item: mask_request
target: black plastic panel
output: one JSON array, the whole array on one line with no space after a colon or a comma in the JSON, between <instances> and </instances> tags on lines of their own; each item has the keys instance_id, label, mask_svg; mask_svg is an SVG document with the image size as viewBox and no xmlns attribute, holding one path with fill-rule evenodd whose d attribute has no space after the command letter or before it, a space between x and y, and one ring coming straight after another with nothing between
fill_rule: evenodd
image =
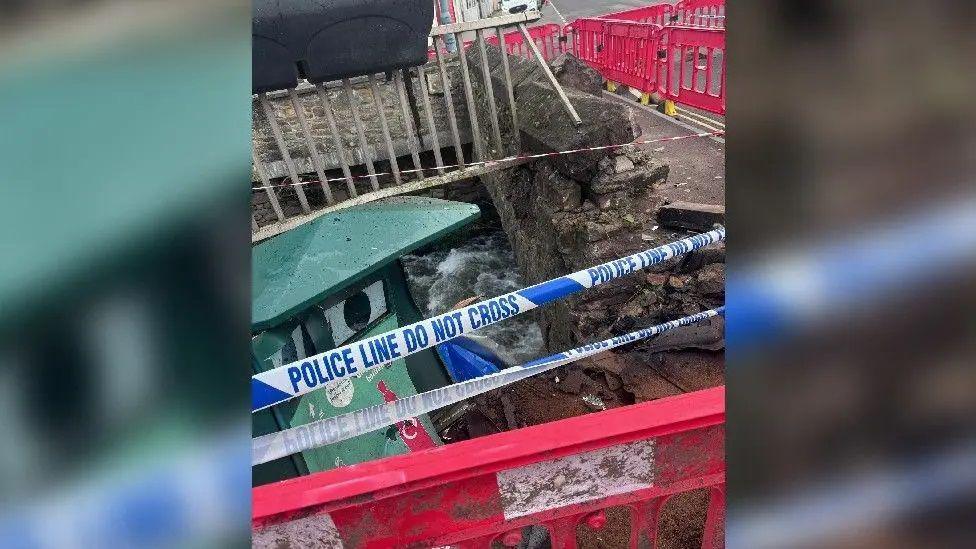
<instances>
[{"instance_id":1,"label":"black plastic panel","mask_svg":"<svg viewBox=\"0 0 976 549\"><path fill-rule=\"evenodd\" d=\"M305 78L312 82L321 82L415 66L427 61L428 39L434 15L433 0L321 0L315 1L253 0L252 89L255 93L284 89L296 86L299 78Z\"/></svg>"}]
</instances>

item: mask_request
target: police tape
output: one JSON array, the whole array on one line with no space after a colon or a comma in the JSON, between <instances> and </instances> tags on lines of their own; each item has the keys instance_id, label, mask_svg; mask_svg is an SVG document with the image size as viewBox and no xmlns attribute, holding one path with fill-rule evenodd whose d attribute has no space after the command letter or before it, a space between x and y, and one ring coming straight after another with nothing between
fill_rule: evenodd
<instances>
[{"instance_id":1,"label":"police tape","mask_svg":"<svg viewBox=\"0 0 976 549\"><path fill-rule=\"evenodd\" d=\"M725 134L725 130L716 130L716 131L629 142L629 143L588 147L560 151L515 155L495 160L473 161L462 164L453 164L430 167L398 170L401 175L441 169L459 168L481 166L489 166L524 160L528 160L602 150L610 150L641 145L668 142L696 138L721 136ZM250 191L267 191L276 188L292 187L298 185L318 185L320 181L314 180L257 186L252 186ZM371 174L352 175L349 179L362 179L394 175L394 172L379 172ZM327 178L323 181L328 183L348 181L345 177Z\"/></svg>"},{"instance_id":2,"label":"police tape","mask_svg":"<svg viewBox=\"0 0 976 549\"><path fill-rule=\"evenodd\" d=\"M696 323L724 314L724 306L644 329L556 354L496 373L385 403L376 405L252 439L252 467L300 452L332 444L407 421L416 421L417 417L475 396L605 351L651 337L671 329Z\"/></svg>"},{"instance_id":3,"label":"police tape","mask_svg":"<svg viewBox=\"0 0 976 549\"><path fill-rule=\"evenodd\" d=\"M345 378L359 376L372 369L383 366L403 357L431 348L457 337L494 324L583 290L603 284L724 239L725 228L719 228L555 279L521 290L487 300L294 362L251 376L252 413L333 384Z\"/></svg>"}]
</instances>

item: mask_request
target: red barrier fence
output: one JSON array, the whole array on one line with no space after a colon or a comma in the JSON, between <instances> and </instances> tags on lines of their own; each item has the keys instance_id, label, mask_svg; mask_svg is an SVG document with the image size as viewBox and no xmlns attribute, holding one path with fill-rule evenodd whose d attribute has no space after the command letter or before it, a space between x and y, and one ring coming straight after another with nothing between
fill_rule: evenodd
<instances>
[{"instance_id":1,"label":"red barrier fence","mask_svg":"<svg viewBox=\"0 0 976 549\"><path fill-rule=\"evenodd\" d=\"M723 115L725 111L726 74L724 0L687 0L674 6L658 5L605 15L598 18L582 18L566 26L565 33L572 36L572 52L602 74L609 82L626 85L641 92L645 103L654 95L688 106Z\"/></svg>"},{"instance_id":2,"label":"red barrier fence","mask_svg":"<svg viewBox=\"0 0 976 549\"><path fill-rule=\"evenodd\" d=\"M562 53L570 50L560 25L554 24L546 24L528 28L530 36L546 60L550 61ZM516 30L504 34L505 45L509 54L527 58L531 58L533 54L520 31ZM488 44L497 45L499 41L497 35L486 36L485 40ZM463 46L466 51L474 43L471 39L464 42ZM431 60L436 58L434 50L430 48L428 55ZM447 53L442 42L440 42L441 51Z\"/></svg>"},{"instance_id":3,"label":"red barrier fence","mask_svg":"<svg viewBox=\"0 0 976 549\"><path fill-rule=\"evenodd\" d=\"M457 443L433 449L351 466L253 489L253 547L265 548L285 546L363 547L448 546L483 549L497 542L512 548L527 535L536 537L544 527L555 549L573 548L606 527L608 515L627 510L629 531L619 534L633 547L657 547L660 518L667 502L678 494L704 489L709 495L701 545L706 548L724 546L725 474L724 447L724 388L720 387Z\"/></svg>"},{"instance_id":4,"label":"red barrier fence","mask_svg":"<svg viewBox=\"0 0 976 549\"><path fill-rule=\"evenodd\" d=\"M563 35L561 26L553 23L529 28L529 33L545 59L548 61L553 59L561 53L569 51L566 40L562 40ZM533 55L520 31L507 32L504 36L506 48L509 54L529 58ZM488 44L497 45L498 41L497 35L486 38ZM470 44L466 43L465 48Z\"/></svg>"},{"instance_id":5,"label":"red barrier fence","mask_svg":"<svg viewBox=\"0 0 976 549\"><path fill-rule=\"evenodd\" d=\"M571 52L601 73L610 83L626 85L642 93L642 102L647 103L653 94L665 100L723 115L725 111L726 64L725 49L725 0L684 0L674 5L660 4L607 14L599 17L579 19L562 28L554 24L541 25L530 28L529 33L547 62L565 51ZM506 50L511 54L529 58L533 55L519 30L504 34ZM486 38L488 43L498 45L497 35ZM473 42L464 42L465 50Z\"/></svg>"},{"instance_id":6,"label":"red barrier fence","mask_svg":"<svg viewBox=\"0 0 976 549\"><path fill-rule=\"evenodd\" d=\"M604 19L621 20L642 23L651 23L663 26L669 24L674 7L672 4L660 4L601 15L599 18Z\"/></svg>"},{"instance_id":7,"label":"red barrier fence","mask_svg":"<svg viewBox=\"0 0 976 549\"><path fill-rule=\"evenodd\" d=\"M674 6L672 11L671 24L681 26L689 26L711 28L725 28L725 0L684 0Z\"/></svg>"},{"instance_id":8,"label":"red barrier fence","mask_svg":"<svg viewBox=\"0 0 976 549\"><path fill-rule=\"evenodd\" d=\"M678 103L725 115L726 64L725 59L725 32L723 28L710 28L676 27L669 29L668 50L668 77L662 90L665 97Z\"/></svg>"}]
</instances>

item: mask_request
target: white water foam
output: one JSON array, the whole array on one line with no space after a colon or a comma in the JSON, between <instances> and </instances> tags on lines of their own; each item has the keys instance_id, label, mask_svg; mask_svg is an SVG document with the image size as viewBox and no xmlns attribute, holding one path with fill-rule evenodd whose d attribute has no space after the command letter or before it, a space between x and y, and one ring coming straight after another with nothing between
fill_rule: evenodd
<instances>
[{"instance_id":1,"label":"white water foam","mask_svg":"<svg viewBox=\"0 0 976 549\"><path fill-rule=\"evenodd\" d=\"M456 304L471 297L489 298L523 288L524 284L517 270L514 254L504 233L499 229L472 237L459 245L431 250L422 255L407 255L402 258L412 295L420 308L428 317L447 312ZM502 323L487 327L477 332L493 341L520 363L545 355L541 332L530 314L513 318Z\"/></svg>"}]
</instances>

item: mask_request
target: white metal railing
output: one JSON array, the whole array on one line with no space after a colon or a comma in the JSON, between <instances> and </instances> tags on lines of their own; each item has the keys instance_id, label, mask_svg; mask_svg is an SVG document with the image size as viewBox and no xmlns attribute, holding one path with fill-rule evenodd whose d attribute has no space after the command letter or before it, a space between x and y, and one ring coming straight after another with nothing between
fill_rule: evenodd
<instances>
[{"instance_id":1,"label":"white metal railing","mask_svg":"<svg viewBox=\"0 0 976 549\"><path fill-rule=\"evenodd\" d=\"M489 36L503 44L506 29L516 29L522 33L574 122L580 121L528 32L525 24L540 19L538 11L529 12L434 26L430 35L434 57L428 64L392 73L388 81L375 74L319 84L301 83L297 88L256 94L252 186L252 240L259 241L291 229L332 211L403 193L416 192L473 177L512 165L486 165L484 161L502 158L518 149L516 129L511 143L503 143L501 105L508 109L513 129L519 126L509 58L501 55L506 94L496 98L485 43ZM472 76L463 46L456 54L448 53L448 39L461 46L468 35L474 38L483 70ZM479 120L472 78L480 78L486 94L488 118ZM459 75L464 97L454 98L451 80ZM485 121L487 139L479 139ZM463 124L458 118L466 110ZM454 156L445 159L447 149ZM467 144L472 146L466 158Z\"/></svg>"}]
</instances>

